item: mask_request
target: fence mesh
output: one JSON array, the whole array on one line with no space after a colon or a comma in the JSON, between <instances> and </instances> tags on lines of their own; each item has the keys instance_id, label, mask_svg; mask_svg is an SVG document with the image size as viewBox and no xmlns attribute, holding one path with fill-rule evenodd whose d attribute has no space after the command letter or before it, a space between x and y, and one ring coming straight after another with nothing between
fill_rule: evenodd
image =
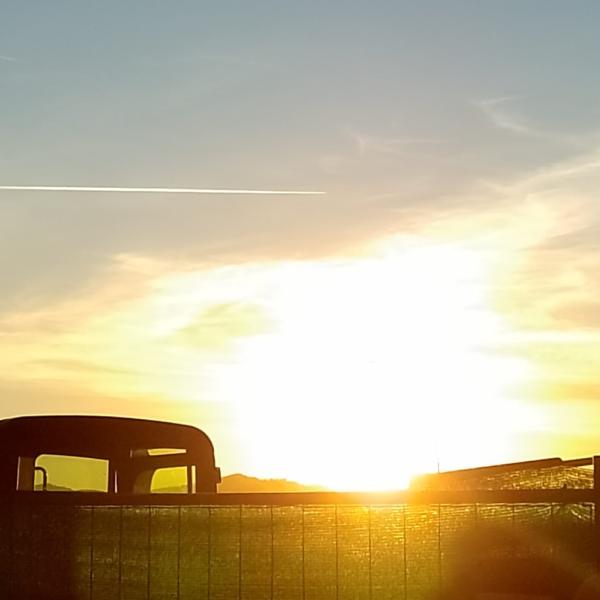
<instances>
[{"instance_id":1,"label":"fence mesh","mask_svg":"<svg viewBox=\"0 0 600 600\"><path fill-rule=\"evenodd\" d=\"M424 600L443 598L466 598L473 592L504 591L551 590L554 598L571 597L576 586L595 571L593 504L541 504L363 505L247 506L17 506L11 514L4 510L0 520L0 598L103 600L233 600Z\"/></svg>"},{"instance_id":2,"label":"fence mesh","mask_svg":"<svg viewBox=\"0 0 600 600\"><path fill-rule=\"evenodd\" d=\"M591 465L583 466L572 466L568 464L554 466L534 468L528 467L517 467L497 473L492 469L476 469L472 471L462 471L433 474L419 477L412 484L412 489L433 490L491 490L562 489L592 489L594 485L593 469Z\"/></svg>"}]
</instances>

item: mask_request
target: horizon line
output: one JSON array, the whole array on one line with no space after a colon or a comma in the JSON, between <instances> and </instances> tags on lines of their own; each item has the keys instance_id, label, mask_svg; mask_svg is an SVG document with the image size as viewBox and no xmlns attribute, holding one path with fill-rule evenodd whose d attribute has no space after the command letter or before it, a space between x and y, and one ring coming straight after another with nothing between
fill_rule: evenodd
<instances>
[{"instance_id":1,"label":"horizon line","mask_svg":"<svg viewBox=\"0 0 600 600\"><path fill-rule=\"evenodd\" d=\"M33 191L52 192L56 191L73 192L125 193L165 193L188 194L242 194L265 195L326 195L325 191L285 190L238 189L200 188L126 187L98 186L57 186L35 185L0 185L0 191Z\"/></svg>"}]
</instances>

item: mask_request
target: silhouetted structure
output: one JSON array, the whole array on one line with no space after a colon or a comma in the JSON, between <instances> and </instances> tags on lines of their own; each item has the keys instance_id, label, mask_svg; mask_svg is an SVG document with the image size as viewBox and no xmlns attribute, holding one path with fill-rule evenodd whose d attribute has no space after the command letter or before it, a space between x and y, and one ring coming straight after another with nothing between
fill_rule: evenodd
<instances>
[{"instance_id":1,"label":"silhouetted structure","mask_svg":"<svg viewBox=\"0 0 600 600\"><path fill-rule=\"evenodd\" d=\"M34 491L36 469L42 476L42 487L46 487L47 474L44 468L36 465L36 459L44 454L59 457L87 458L106 461L107 471L106 491L110 494L147 494L151 492L151 483L156 472L162 469L180 468L186 470L187 492L216 492L221 473L215 464L214 449L209 437L197 428L185 425L138 419L96 416L27 416L0 421L0 492Z\"/></svg>"}]
</instances>

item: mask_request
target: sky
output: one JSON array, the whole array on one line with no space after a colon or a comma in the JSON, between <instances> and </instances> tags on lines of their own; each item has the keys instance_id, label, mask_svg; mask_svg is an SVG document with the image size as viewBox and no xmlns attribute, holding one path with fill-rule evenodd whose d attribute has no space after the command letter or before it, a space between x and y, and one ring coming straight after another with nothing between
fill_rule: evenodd
<instances>
[{"instance_id":1,"label":"sky","mask_svg":"<svg viewBox=\"0 0 600 600\"><path fill-rule=\"evenodd\" d=\"M0 417L45 413L111 414L181 421L198 425L212 437L223 472L292 479L343 489L401 487L417 472L558 455L566 457L595 454L600 423L600 186L600 72L599 4L585 1L425 2L102 2L57 2L4 2L0 8L0 186L191 188L324 192L320 195L206 194L0 190Z\"/></svg>"}]
</instances>

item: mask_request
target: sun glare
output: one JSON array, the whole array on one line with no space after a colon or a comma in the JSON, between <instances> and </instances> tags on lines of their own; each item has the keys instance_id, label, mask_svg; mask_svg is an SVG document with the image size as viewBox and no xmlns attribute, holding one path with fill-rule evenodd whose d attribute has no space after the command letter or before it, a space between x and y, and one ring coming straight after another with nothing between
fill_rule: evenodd
<instances>
[{"instance_id":1,"label":"sun glare","mask_svg":"<svg viewBox=\"0 0 600 600\"><path fill-rule=\"evenodd\" d=\"M465 247L390 243L377 248L371 257L315 263L290 263L277 267L268 308L275 323L272 332L240 340L234 363L218 369L216 393L234 405L238 436L243 442L248 468L260 476L282 477L317 483L336 489L388 489L406 486L412 476L420 472L460 467L502 460L509 456L508 438L529 417L510 396L511 388L527 374L527 364L495 354L485 348L502 332L502 323L486 304L486 264L476 251Z\"/></svg>"},{"instance_id":2,"label":"sun glare","mask_svg":"<svg viewBox=\"0 0 600 600\"><path fill-rule=\"evenodd\" d=\"M424 238L400 238L366 249L363 255L334 260L282 261L165 275L161 267L149 293L112 313L99 316L77 337L92 341L104 351L92 357L97 364L126 365L128 370L81 374L103 394L127 393L128 397L199 407L190 411L190 420L205 428L212 413L217 420L210 428L222 466L260 477L284 478L339 489L391 489L406 486L413 475L427 471L475 466L513 459L515 436L541 423L517 397L518 387L533 376L527 360L497 351L499 341L511 333L499 315L491 309L488 298L493 271L488 255L474 246L435 242Z\"/></svg>"}]
</instances>

